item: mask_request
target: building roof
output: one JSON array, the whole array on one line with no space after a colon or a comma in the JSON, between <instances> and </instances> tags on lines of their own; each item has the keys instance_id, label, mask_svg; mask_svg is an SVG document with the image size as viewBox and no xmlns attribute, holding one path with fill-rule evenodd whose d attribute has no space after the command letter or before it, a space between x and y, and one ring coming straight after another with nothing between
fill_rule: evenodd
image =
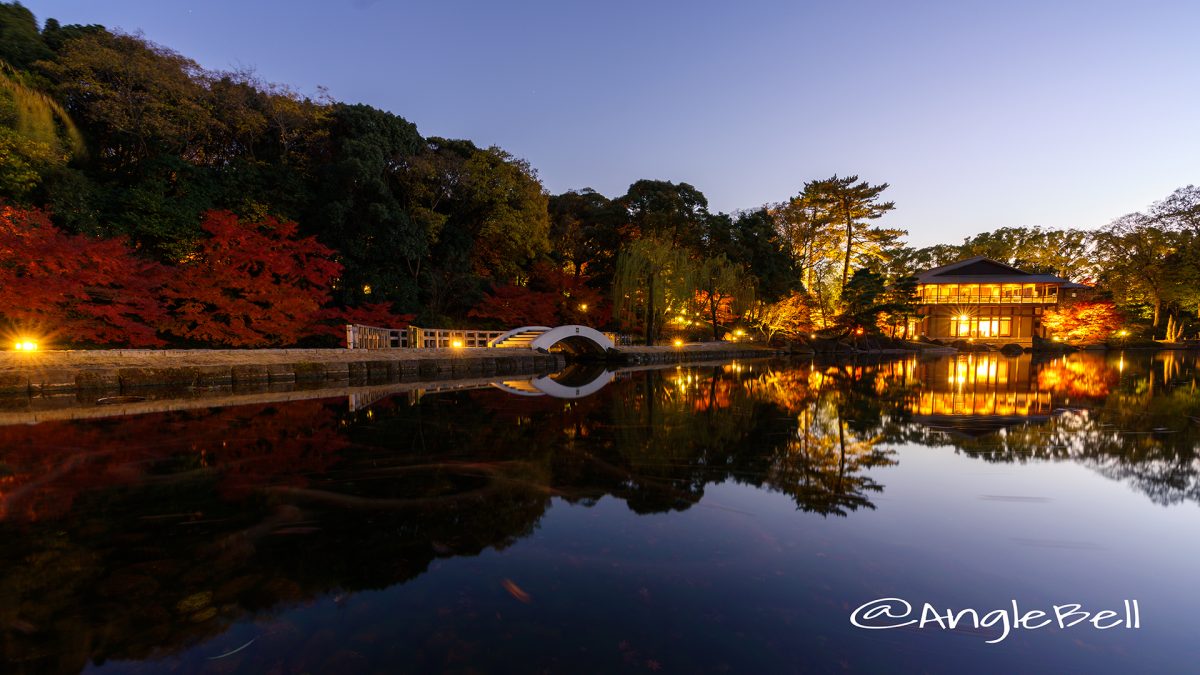
<instances>
[{"instance_id":1,"label":"building roof","mask_svg":"<svg viewBox=\"0 0 1200 675\"><path fill-rule=\"evenodd\" d=\"M933 284L1008 283L1058 283L1067 288L1086 288L1082 285L1056 275L1027 272L1001 262L982 256L976 256L918 273L917 278L919 284Z\"/></svg>"}]
</instances>

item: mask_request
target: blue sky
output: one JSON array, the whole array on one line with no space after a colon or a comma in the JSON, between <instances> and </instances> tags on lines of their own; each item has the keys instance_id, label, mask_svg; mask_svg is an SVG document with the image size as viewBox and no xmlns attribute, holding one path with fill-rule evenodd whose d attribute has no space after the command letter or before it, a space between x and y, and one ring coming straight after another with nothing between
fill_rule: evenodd
<instances>
[{"instance_id":1,"label":"blue sky","mask_svg":"<svg viewBox=\"0 0 1200 675\"><path fill-rule=\"evenodd\" d=\"M611 2L459 0L404 2L388 0L260 0L185 2L170 0L26 0L37 17L136 31L213 69L253 68L260 77L310 93L325 85L334 98L387 109L415 123L423 134L471 139L481 145L495 144L533 163L550 192L586 187L617 197L639 177L691 182L708 196L712 209L730 211L785 200L810 179L849 174L892 185L886 195L898 204L886 224L909 229L914 245L947 242L1000 226L1096 227L1200 180L1200 1L903 2L844 0L838 2L621 0Z\"/></svg>"}]
</instances>

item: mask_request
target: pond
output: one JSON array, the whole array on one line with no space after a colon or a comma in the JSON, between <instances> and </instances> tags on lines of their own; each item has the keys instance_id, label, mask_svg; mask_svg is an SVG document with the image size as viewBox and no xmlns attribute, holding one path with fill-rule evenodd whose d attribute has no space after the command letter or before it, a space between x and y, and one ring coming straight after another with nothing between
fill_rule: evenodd
<instances>
[{"instance_id":1,"label":"pond","mask_svg":"<svg viewBox=\"0 0 1200 675\"><path fill-rule=\"evenodd\" d=\"M1195 355L1082 353L1044 360L988 354L875 362L742 362L563 376L551 397L529 380L455 391L413 391L382 397L329 398L0 427L0 611L4 672L349 673L402 672L1195 672L1200 518L1200 396ZM1055 617L1056 605L1067 621L1041 626L1032 610Z\"/></svg>"}]
</instances>

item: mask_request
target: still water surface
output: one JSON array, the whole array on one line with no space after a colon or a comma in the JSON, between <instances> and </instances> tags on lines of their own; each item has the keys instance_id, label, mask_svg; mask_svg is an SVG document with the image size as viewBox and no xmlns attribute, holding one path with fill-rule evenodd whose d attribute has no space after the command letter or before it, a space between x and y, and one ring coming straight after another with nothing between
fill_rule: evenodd
<instances>
[{"instance_id":1,"label":"still water surface","mask_svg":"<svg viewBox=\"0 0 1200 675\"><path fill-rule=\"evenodd\" d=\"M745 362L622 373L594 394L571 400L541 396L528 382L457 392L396 395L375 401L341 398L0 428L0 630L3 672L352 673L417 672L1079 672L1196 672L1200 649L1200 396L1194 355L1078 354L1046 361L988 355L874 363ZM958 610L1041 609L1067 603L1124 612L1124 600L1138 600L1141 628L1015 630L1000 643L998 626L867 631L849 623L855 607L886 596ZM566 390L595 375L575 373Z\"/></svg>"}]
</instances>

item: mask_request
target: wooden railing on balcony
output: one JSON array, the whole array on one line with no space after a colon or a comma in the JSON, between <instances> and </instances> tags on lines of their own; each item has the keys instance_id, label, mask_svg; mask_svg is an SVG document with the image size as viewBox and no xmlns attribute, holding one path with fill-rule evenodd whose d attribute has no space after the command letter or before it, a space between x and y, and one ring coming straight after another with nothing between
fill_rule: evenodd
<instances>
[{"instance_id":1,"label":"wooden railing on balcony","mask_svg":"<svg viewBox=\"0 0 1200 675\"><path fill-rule=\"evenodd\" d=\"M962 295L957 295L931 296L920 296L918 302L922 304L1036 304L1055 303L1059 300L1057 295L1025 296Z\"/></svg>"}]
</instances>

